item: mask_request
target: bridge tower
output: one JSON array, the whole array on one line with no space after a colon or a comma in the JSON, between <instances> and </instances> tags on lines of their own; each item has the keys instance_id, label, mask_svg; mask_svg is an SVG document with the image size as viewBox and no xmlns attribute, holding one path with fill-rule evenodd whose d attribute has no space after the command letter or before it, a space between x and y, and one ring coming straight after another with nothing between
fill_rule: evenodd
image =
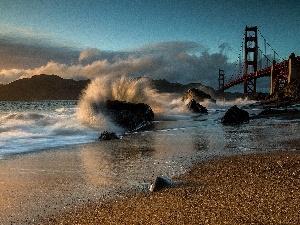
<instances>
[{"instance_id":1,"label":"bridge tower","mask_svg":"<svg viewBox=\"0 0 300 225\"><path fill-rule=\"evenodd\" d=\"M247 27L246 25L245 32L245 44L244 67L243 76L247 76L249 73L253 73L257 71L258 51L258 45L257 30L257 26L253 27ZM244 94L247 95L255 94L256 92L256 78L252 79L245 79L244 84Z\"/></svg>"},{"instance_id":2,"label":"bridge tower","mask_svg":"<svg viewBox=\"0 0 300 225\"><path fill-rule=\"evenodd\" d=\"M219 85L219 89L218 90L222 92L224 92L224 87L225 77L224 70L219 69L219 79L218 77Z\"/></svg>"}]
</instances>

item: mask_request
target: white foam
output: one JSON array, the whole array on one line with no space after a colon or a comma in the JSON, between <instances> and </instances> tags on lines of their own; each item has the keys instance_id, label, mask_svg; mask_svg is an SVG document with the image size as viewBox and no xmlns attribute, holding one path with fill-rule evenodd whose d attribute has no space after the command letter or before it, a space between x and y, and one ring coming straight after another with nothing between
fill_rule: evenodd
<instances>
[{"instance_id":1,"label":"white foam","mask_svg":"<svg viewBox=\"0 0 300 225\"><path fill-rule=\"evenodd\" d=\"M106 100L116 100L134 103L144 103L149 105L152 109L156 117L164 115L169 115L185 111L184 103L178 99L174 99L173 95L166 93L162 94L151 88L148 78L132 79L123 76L119 77L111 76L103 76L92 81L84 92L80 101L77 113L77 118L84 124L95 129L103 130L107 130L118 133L122 133L125 131L116 124L111 121L108 117L104 115L102 108L104 107Z\"/></svg>"},{"instance_id":2,"label":"white foam","mask_svg":"<svg viewBox=\"0 0 300 225\"><path fill-rule=\"evenodd\" d=\"M56 147L73 144L84 143L92 141L98 138L98 131L93 130L84 126L76 119L74 106L73 108L62 108L58 110L53 109L39 110L41 109L24 111L19 111L16 105L16 110L10 110L10 112L0 112L0 157L12 154ZM20 108L22 109L24 103L20 102ZM40 104L36 102L31 104ZM40 105L44 104L42 101Z\"/></svg>"}]
</instances>

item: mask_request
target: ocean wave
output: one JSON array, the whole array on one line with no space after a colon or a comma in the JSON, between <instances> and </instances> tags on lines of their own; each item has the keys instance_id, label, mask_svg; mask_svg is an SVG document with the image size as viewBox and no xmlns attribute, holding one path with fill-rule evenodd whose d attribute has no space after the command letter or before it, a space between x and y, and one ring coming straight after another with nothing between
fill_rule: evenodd
<instances>
[{"instance_id":1,"label":"ocean wave","mask_svg":"<svg viewBox=\"0 0 300 225\"><path fill-rule=\"evenodd\" d=\"M116 124L107 116L103 113L106 100L116 100L134 103L144 103L149 105L152 109L155 115L155 118L160 118L171 116L178 114L187 113L187 111L182 100L169 93L160 93L153 89L148 78L131 79L125 76L119 77L115 77L103 76L92 81L83 93L78 105L77 118L84 124L95 129L112 131L118 133L123 133L125 130Z\"/></svg>"},{"instance_id":2,"label":"ocean wave","mask_svg":"<svg viewBox=\"0 0 300 225\"><path fill-rule=\"evenodd\" d=\"M12 120L12 119L15 120L38 120L44 118L44 115L35 113L11 113L9 114L3 118L5 119Z\"/></svg>"},{"instance_id":3,"label":"ocean wave","mask_svg":"<svg viewBox=\"0 0 300 225\"><path fill-rule=\"evenodd\" d=\"M161 93L151 87L151 81L147 78L140 78L132 79L125 76L118 77L114 76L102 76L104 77L99 77L92 81L84 92L83 92L78 104L77 117L82 123L91 128L104 131L107 130L121 134L125 132L123 128L114 123L111 118L104 113L105 104L107 100L116 100L134 103L144 103L149 105L152 109L155 116L154 120L173 120L182 119L184 116L188 118L192 116L186 105L188 101L183 101L182 98L177 95L169 93ZM221 101L213 102L209 100L205 100L199 103L205 107L208 108L209 112L214 112L218 110L225 110L234 105L246 105L255 102L249 100L246 98L240 98L232 101Z\"/></svg>"},{"instance_id":4,"label":"ocean wave","mask_svg":"<svg viewBox=\"0 0 300 225\"><path fill-rule=\"evenodd\" d=\"M3 113L0 114L0 158L4 156L24 152L35 151L41 149L45 149L73 144L85 143L97 140L99 131L92 130L81 124L76 117L73 105L70 109L56 111L55 109L47 110L42 111L38 110L30 112L19 112L17 107L17 112ZM20 102L20 108L22 108L22 102Z\"/></svg>"}]
</instances>

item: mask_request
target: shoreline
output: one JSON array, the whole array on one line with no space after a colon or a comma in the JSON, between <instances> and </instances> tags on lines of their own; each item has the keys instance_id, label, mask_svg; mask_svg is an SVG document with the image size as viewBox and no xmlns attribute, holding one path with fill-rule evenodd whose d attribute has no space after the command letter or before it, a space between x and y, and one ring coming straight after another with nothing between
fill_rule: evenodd
<instances>
[{"instance_id":1,"label":"shoreline","mask_svg":"<svg viewBox=\"0 0 300 225\"><path fill-rule=\"evenodd\" d=\"M33 224L160 224L300 224L300 151L295 151L283 151L223 157L196 164L190 171L174 179L175 187L169 188L153 193L131 193L127 195L91 204L76 208L76 205L69 211L60 214L56 214L37 222Z\"/></svg>"}]
</instances>

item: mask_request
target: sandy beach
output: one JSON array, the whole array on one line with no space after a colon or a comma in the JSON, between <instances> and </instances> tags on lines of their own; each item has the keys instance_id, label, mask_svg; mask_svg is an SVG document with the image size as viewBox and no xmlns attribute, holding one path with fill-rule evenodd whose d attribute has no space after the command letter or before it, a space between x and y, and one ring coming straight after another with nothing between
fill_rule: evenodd
<instances>
[{"instance_id":1,"label":"sandy beach","mask_svg":"<svg viewBox=\"0 0 300 225\"><path fill-rule=\"evenodd\" d=\"M174 179L175 186L153 193L132 193L127 196L93 204L87 204L79 208L74 207L67 212L53 215L40 221L36 221L36 224L296 224L300 224L300 151L291 151L289 152L278 152L226 157L198 164L187 173Z\"/></svg>"}]
</instances>

